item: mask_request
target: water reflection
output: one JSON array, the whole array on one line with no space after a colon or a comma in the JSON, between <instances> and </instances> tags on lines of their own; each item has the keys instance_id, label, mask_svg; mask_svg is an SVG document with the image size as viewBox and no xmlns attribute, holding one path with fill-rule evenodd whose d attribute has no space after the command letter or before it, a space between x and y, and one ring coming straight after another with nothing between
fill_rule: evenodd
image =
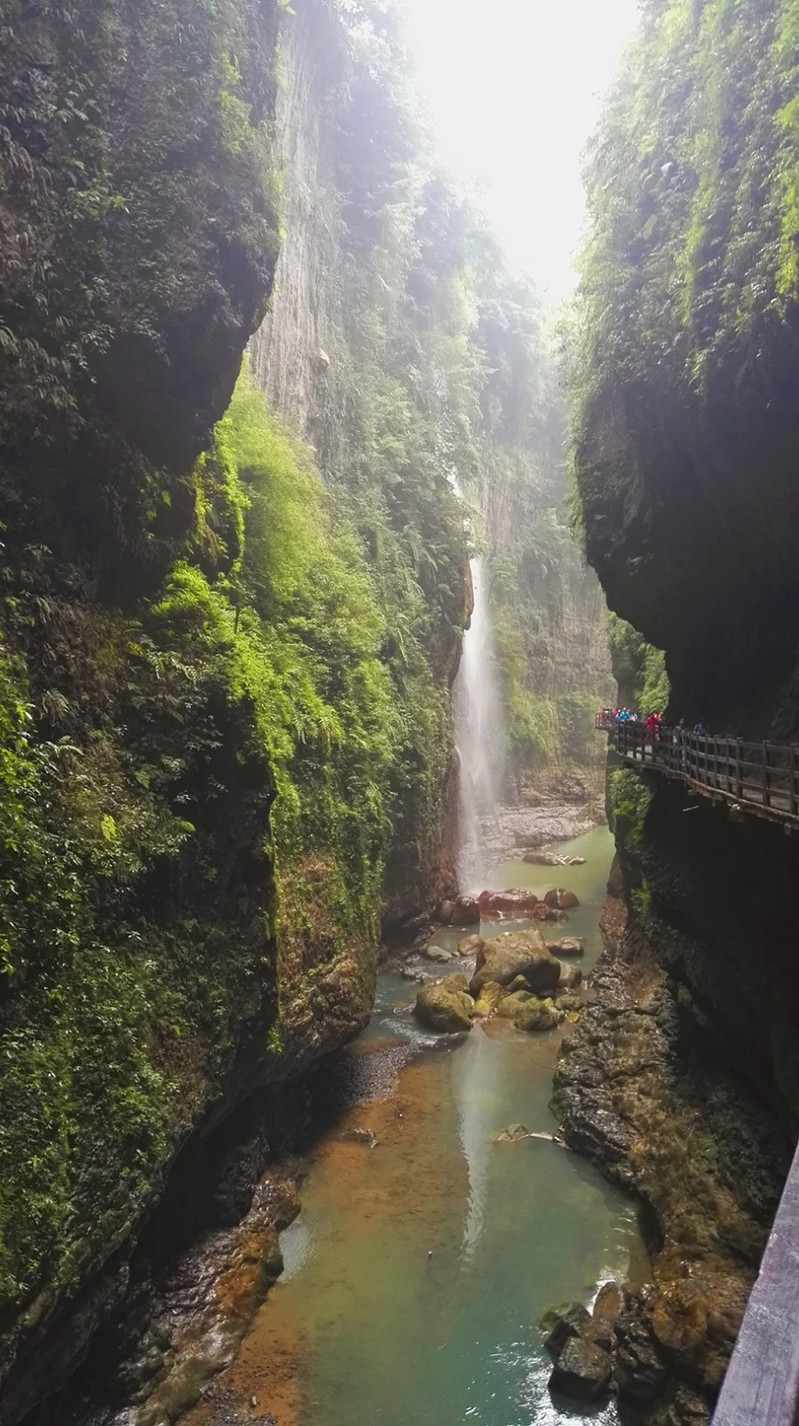
<instances>
[{"instance_id":1,"label":"water reflection","mask_svg":"<svg viewBox=\"0 0 799 1426\"><path fill-rule=\"evenodd\" d=\"M482 1026L477 1024L460 1053L451 1059L453 1091L457 1111L459 1135L468 1171L468 1191L461 1253L465 1265L474 1258L484 1224L488 1197L489 1167L493 1147L489 1138L491 1127L485 1106L491 1102L497 1078L497 1065L491 1054L491 1046Z\"/></svg>"}]
</instances>

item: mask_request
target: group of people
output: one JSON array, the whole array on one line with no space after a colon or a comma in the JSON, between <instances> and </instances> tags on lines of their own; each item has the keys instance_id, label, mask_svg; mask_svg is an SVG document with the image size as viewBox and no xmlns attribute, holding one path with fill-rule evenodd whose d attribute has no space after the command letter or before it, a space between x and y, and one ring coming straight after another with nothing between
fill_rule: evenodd
<instances>
[{"instance_id":1,"label":"group of people","mask_svg":"<svg viewBox=\"0 0 799 1426\"><path fill-rule=\"evenodd\" d=\"M601 727L607 727L615 723L632 723L637 724L644 721L637 711L630 710L627 706L619 708L605 708L600 711L598 721ZM660 715L654 715L650 714L646 720L647 730L649 726L649 719L654 716L660 719Z\"/></svg>"},{"instance_id":2,"label":"group of people","mask_svg":"<svg viewBox=\"0 0 799 1426\"><path fill-rule=\"evenodd\" d=\"M656 740L666 728L662 721L662 715L657 712L651 712L644 717L637 712L626 707L616 708L602 708L597 719L600 727L607 728L614 724L628 723L644 725L647 738L652 741ZM669 728L670 732L682 733L687 731L684 718ZM704 735L709 731L703 722L697 721L692 730L693 734Z\"/></svg>"}]
</instances>

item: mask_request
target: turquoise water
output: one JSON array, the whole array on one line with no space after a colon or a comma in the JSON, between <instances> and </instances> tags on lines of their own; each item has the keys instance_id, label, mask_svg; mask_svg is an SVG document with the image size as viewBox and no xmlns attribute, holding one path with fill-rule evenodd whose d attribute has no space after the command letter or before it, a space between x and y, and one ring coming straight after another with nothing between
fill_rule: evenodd
<instances>
[{"instance_id":1,"label":"turquoise water","mask_svg":"<svg viewBox=\"0 0 799 1426\"><path fill-rule=\"evenodd\" d=\"M549 1305L574 1297L589 1303L603 1280L644 1275L646 1265L633 1206L582 1159L544 1139L499 1145L490 1136L514 1121L547 1133L555 1127L547 1106L560 1032L523 1036L504 1021L477 1025L462 1043L434 1042L415 1027L409 1012L416 988L396 975L384 974L371 1026L350 1053L350 1101L318 1148L302 1192L303 1214L281 1238L286 1266L228 1378L231 1391L273 1413L278 1426L451 1426L472 1422L484 1426L555 1426L570 1421L616 1422L613 1405L594 1411L553 1403L546 1388L550 1367L535 1324ZM553 870L512 864L498 870L494 885L568 886L582 899L563 931L588 937L587 967L599 952L596 927L612 848L606 830L595 829L562 849L589 858L587 867Z\"/></svg>"}]
</instances>

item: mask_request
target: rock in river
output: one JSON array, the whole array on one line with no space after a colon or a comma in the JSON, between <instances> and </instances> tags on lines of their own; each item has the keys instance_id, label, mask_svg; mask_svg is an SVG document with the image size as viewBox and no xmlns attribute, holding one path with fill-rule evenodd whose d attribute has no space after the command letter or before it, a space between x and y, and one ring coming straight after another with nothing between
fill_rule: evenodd
<instances>
[{"instance_id":1,"label":"rock in river","mask_svg":"<svg viewBox=\"0 0 799 1426\"><path fill-rule=\"evenodd\" d=\"M504 994L504 988L495 982L488 981L482 987L474 1006L473 1015L478 1018L486 1018L492 1015L495 1011Z\"/></svg>"},{"instance_id":2,"label":"rock in river","mask_svg":"<svg viewBox=\"0 0 799 1426\"><path fill-rule=\"evenodd\" d=\"M569 1337L555 1360L555 1365L549 1382L550 1390L554 1390L582 1400L598 1400L606 1394L610 1385L612 1364L609 1353L585 1337Z\"/></svg>"},{"instance_id":3,"label":"rock in river","mask_svg":"<svg viewBox=\"0 0 799 1426\"><path fill-rule=\"evenodd\" d=\"M552 1357L556 1358L568 1340L585 1332L590 1325L591 1315L585 1305L579 1302L567 1302L551 1308L545 1313L540 1323L541 1330L544 1334L544 1345Z\"/></svg>"},{"instance_id":4,"label":"rock in river","mask_svg":"<svg viewBox=\"0 0 799 1426\"><path fill-rule=\"evenodd\" d=\"M547 908L537 895L530 891L515 889L509 889L501 891L483 890L478 899L481 916L488 918L511 919L547 919Z\"/></svg>"},{"instance_id":5,"label":"rock in river","mask_svg":"<svg viewBox=\"0 0 799 1426\"><path fill-rule=\"evenodd\" d=\"M478 954L475 972L469 987L471 995L479 996L484 984L490 980L506 987L518 976L522 976L531 991L538 994L553 991L557 988L561 972L560 962L549 951L539 930L531 928L522 931L505 933L487 942Z\"/></svg>"},{"instance_id":6,"label":"rock in river","mask_svg":"<svg viewBox=\"0 0 799 1426\"><path fill-rule=\"evenodd\" d=\"M484 939L477 934L474 933L460 939L457 944L457 953L461 956L468 956L479 953L485 944Z\"/></svg>"},{"instance_id":7,"label":"rock in river","mask_svg":"<svg viewBox=\"0 0 799 1426\"><path fill-rule=\"evenodd\" d=\"M577 907L579 903L577 896L563 887L549 889L545 894L544 901L548 907L561 911L566 911Z\"/></svg>"},{"instance_id":8,"label":"rock in river","mask_svg":"<svg viewBox=\"0 0 799 1426\"><path fill-rule=\"evenodd\" d=\"M414 1013L419 1022L427 1028L442 1033L455 1033L470 1030L474 1001L466 991L466 982L463 976L452 976L439 983L422 987L417 995Z\"/></svg>"},{"instance_id":9,"label":"rock in river","mask_svg":"<svg viewBox=\"0 0 799 1426\"><path fill-rule=\"evenodd\" d=\"M480 908L476 899L471 897L462 897L455 901L447 900L440 903L437 912L437 919L444 924L461 925L479 924L480 918Z\"/></svg>"},{"instance_id":10,"label":"rock in river","mask_svg":"<svg viewBox=\"0 0 799 1426\"><path fill-rule=\"evenodd\" d=\"M583 939L578 937L564 937L550 943L550 950L559 957L581 957L584 953L584 946Z\"/></svg>"},{"instance_id":11,"label":"rock in river","mask_svg":"<svg viewBox=\"0 0 799 1426\"><path fill-rule=\"evenodd\" d=\"M451 961L453 955L448 951L440 946L432 945L424 948L421 954L427 959L441 964L445 964Z\"/></svg>"},{"instance_id":12,"label":"rock in river","mask_svg":"<svg viewBox=\"0 0 799 1426\"><path fill-rule=\"evenodd\" d=\"M562 966L561 975L558 990L559 994L565 991L570 991L575 989L581 985L583 978L582 972L579 967L569 966Z\"/></svg>"},{"instance_id":13,"label":"rock in river","mask_svg":"<svg viewBox=\"0 0 799 1426\"><path fill-rule=\"evenodd\" d=\"M517 1029L526 1032L531 1032L548 1030L558 1025L563 1017L563 1012L548 1000L542 1000L532 997L518 1009L512 1019Z\"/></svg>"}]
</instances>

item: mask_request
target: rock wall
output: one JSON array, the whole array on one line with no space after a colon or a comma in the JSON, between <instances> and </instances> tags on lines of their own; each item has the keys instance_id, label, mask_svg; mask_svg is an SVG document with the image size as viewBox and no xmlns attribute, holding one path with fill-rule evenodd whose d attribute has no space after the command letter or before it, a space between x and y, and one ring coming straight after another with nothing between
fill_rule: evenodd
<instances>
[{"instance_id":1,"label":"rock wall","mask_svg":"<svg viewBox=\"0 0 799 1426\"><path fill-rule=\"evenodd\" d=\"M457 411L456 341L475 364L471 315L457 306L451 290L470 281L460 230L462 204L433 173L427 143L406 92L407 62L391 18L369 17L365 23L317 3L304 3L282 35L275 134L286 226L270 306L250 346L252 371L277 412L309 442L333 500L352 513L391 626L385 651L407 735L394 786L394 815L383 886L383 932L390 939L429 910L451 882L452 737L449 699L470 599L463 520L450 477L471 458L469 417ZM465 455L447 446L446 433L456 419L463 427ZM426 287L438 271L442 300L427 302Z\"/></svg>"},{"instance_id":2,"label":"rock wall","mask_svg":"<svg viewBox=\"0 0 799 1426\"><path fill-rule=\"evenodd\" d=\"M613 609L665 653L673 717L739 736L791 741L797 734L796 509L796 254L794 234L796 11L788 2L678 5L646 5L640 35L605 114L589 163L593 233L584 268L582 352L578 368L577 469L588 551ZM799 1125L799 1082L793 1033L799 990L791 946L799 919L795 836L746 814L741 822L682 787L611 765L609 798L620 856L614 890L623 892L626 923L595 986L595 1005L575 1039L575 1071L563 1060L561 1107L577 1140L636 1187L655 1210L658 1241L655 1296L640 1308L662 1383L643 1390L645 1421L706 1420L740 1317L742 1294L754 1272ZM673 1371L688 1396L663 1404L663 1367ZM669 1184L678 1164L695 1200L695 1214ZM706 1292L703 1283L716 1272L739 1286Z\"/></svg>"},{"instance_id":3,"label":"rock wall","mask_svg":"<svg viewBox=\"0 0 799 1426\"><path fill-rule=\"evenodd\" d=\"M271 144L280 7L274 2L15 4L0 18L0 165L0 364L5 397L0 425L0 509L4 542L0 666L2 884L0 1138L0 1421L12 1426L63 1385L86 1354L97 1325L124 1301L138 1241L185 1146L201 1144L258 1084L287 1078L361 1029L372 1005L376 937L370 889L357 884L370 817L346 844L354 881L350 914L319 861L277 894L273 824L280 711L264 703L264 662L253 617L239 608L244 504L228 454L211 432L230 402L244 347L263 316L278 252L277 175Z\"/></svg>"}]
</instances>

